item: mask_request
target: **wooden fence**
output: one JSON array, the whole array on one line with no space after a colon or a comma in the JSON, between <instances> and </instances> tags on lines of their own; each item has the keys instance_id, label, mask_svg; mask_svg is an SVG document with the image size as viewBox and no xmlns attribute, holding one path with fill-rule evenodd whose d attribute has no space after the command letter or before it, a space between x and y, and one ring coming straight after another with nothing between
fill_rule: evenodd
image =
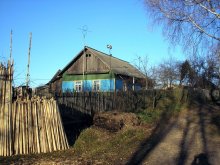
<instances>
[{"instance_id":1,"label":"wooden fence","mask_svg":"<svg viewBox=\"0 0 220 165\"><path fill-rule=\"evenodd\" d=\"M82 92L84 93L70 93L64 94L61 96L57 96L56 99L58 103L59 104L64 105L73 109L73 110L77 110L83 112L83 113L92 114L96 112L105 111L111 111L116 110L114 111L132 112L149 107L153 107L157 98L165 94L165 92L160 90L150 90L146 91L141 91L137 92L131 91L124 92L106 93Z\"/></svg>"},{"instance_id":2,"label":"wooden fence","mask_svg":"<svg viewBox=\"0 0 220 165\"><path fill-rule=\"evenodd\" d=\"M12 101L12 89L13 67L13 62L8 61L7 67L0 63L0 156L8 156L22 154L29 154L34 153L49 152L53 151L66 149L69 147L65 133L63 127L57 102L53 99L46 99L34 98L26 100L28 98L22 98L19 100Z\"/></svg>"},{"instance_id":3,"label":"wooden fence","mask_svg":"<svg viewBox=\"0 0 220 165\"><path fill-rule=\"evenodd\" d=\"M52 99L51 100L41 99L37 98L26 101L16 101L12 103L12 107L11 110L9 104L1 105L0 108L0 147L0 156L7 156L21 154L39 153L44 152L44 153L59 150L63 150L68 148L68 144L67 139L65 134L60 116L58 107L56 101Z\"/></svg>"}]
</instances>

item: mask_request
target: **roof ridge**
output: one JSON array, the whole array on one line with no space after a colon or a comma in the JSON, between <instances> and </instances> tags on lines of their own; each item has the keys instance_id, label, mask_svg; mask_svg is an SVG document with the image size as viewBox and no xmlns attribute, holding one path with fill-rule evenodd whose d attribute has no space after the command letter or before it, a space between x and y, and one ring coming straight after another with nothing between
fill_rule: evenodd
<instances>
[{"instance_id":1,"label":"roof ridge","mask_svg":"<svg viewBox=\"0 0 220 165\"><path fill-rule=\"evenodd\" d=\"M98 52L108 56L111 56L108 54L103 52L88 46L85 46L85 48L91 49ZM111 57L116 59L130 64L129 62L118 58L119 57L112 56Z\"/></svg>"}]
</instances>

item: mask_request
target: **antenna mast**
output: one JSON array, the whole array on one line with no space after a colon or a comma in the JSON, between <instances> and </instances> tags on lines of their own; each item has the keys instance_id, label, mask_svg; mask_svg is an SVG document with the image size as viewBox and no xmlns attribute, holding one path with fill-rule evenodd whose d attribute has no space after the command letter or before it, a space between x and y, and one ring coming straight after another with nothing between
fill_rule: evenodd
<instances>
[{"instance_id":1,"label":"antenna mast","mask_svg":"<svg viewBox=\"0 0 220 165\"><path fill-rule=\"evenodd\" d=\"M111 53L112 45L108 44L107 47L109 49L110 63L110 72L109 70L110 78L110 93L112 89L111 80L112 82L112 65L111 61L112 55Z\"/></svg>"},{"instance_id":2,"label":"antenna mast","mask_svg":"<svg viewBox=\"0 0 220 165\"><path fill-rule=\"evenodd\" d=\"M31 50L32 38L32 34L30 31L30 39L28 53L28 60L27 71L26 84L26 85L27 90L29 85L30 79L30 75L29 71L30 67L30 54Z\"/></svg>"},{"instance_id":3,"label":"antenna mast","mask_svg":"<svg viewBox=\"0 0 220 165\"><path fill-rule=\"evenodd\" d=\"M82 28L79 29L81 30L83 37L83 47L84 45L83 52L83 82L85 79L85 53L86 55L85 51L86 43L85 42L87 41L85 41L88 30L88 28L85 24ZM83 83L82 86L82 88L84 91L83 87Z\"/></svg>"}]
</instances>

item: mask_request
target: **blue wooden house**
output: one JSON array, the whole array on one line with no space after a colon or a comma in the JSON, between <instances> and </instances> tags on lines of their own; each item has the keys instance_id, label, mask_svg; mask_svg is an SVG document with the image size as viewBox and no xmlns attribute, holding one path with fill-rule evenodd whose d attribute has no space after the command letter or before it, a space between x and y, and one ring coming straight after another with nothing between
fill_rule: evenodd
<instances>
[{"instance_id":1,"label":"blue wooden house","mask_svg":"<svg viewBox=\"0 0 220 165\"><path fill-rule=\"evenodd\" d=\"M49 83L52 91L58 93L63 92L88 92L92 91L97 92L108 92L119 91L134 90L138 90L142 88L142 84L144 84L145 76L138 70L133 66L127 62L92 48L87 46L77 54L63 69L58 71Z\"/></svg>"}]
</instances>

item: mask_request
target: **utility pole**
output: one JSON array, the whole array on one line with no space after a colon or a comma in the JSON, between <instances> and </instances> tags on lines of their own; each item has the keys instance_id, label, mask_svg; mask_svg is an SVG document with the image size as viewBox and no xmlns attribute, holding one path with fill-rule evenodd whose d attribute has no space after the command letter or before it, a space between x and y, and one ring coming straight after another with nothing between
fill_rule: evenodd
<instances>
[{"instance_id":1,"label":"utility pole","mask_svg":"<svg viewBox=\"0 0 220 165\"><path fill-rule=\"evenodd\" d=\"M30 81L30 70L29 72L30 66L30 55L31 51L32 39L32 34L30 31L30 37L29 35L30 39L28 53L28 58L27 71L26 83L26 87L27 91L25 92L28 92L28 88Z\"/></svg>"},{"instance_id":2,"label":"utility pole","mask_svg":"<svg viewBox=\"0 0 220 165\"><path fill-rule=\"evenodd\" d=\"M10 57L8 65L9 73L9 102L10 100L9 106L10 111L12 107L12 79L13 69L12 54L12 31L11 29L10 38Z\"/></svg>"},{"instance_id":3,"label":"utility pole","mask_svg":"<svg viewBox=\"0 0 220 165\"><path fill-rule=\"evenodd\" d=\"M10 40L10 63L12 59L12 34L13 34L11 29Z\"/></svg>"}]
</instances>

